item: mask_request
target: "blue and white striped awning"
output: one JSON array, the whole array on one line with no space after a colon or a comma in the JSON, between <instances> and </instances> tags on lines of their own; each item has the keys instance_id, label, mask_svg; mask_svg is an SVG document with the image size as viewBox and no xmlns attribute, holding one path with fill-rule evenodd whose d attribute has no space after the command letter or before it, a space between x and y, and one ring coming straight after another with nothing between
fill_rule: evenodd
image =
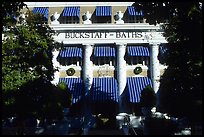
<instances>
[{"instance_id":1,"label":"blue and white striped awning","mask_svg":"<svg viewBox=\"0 0 204 137\"><path fill-rule=\"evenodd\" d=\"M39 13L44 15L44 16L48 21L48 16L49 10L48 12L48 7L34 7L33 10L34 15L35 14Z\"/></svg>"},{"instance_id":2,"label":"blue and white striped awning","mask_svg":"<svg viewBox=\"0 0 204 137\"><path fill-rule=\"evenodd\" d=\"M82 58L82 48L78 47L63 47L65 48L61 50L59 54L59 57L66 57L67 58L78 57Z\"/></svg>"},{"instance_id":3,"label":"blue and white striped awning","mask_svg":"<svg viewBox=\"0 0 204 137\"><path fill-rule=\"evenodd\" d=\"M65 7L63 11L62 16L78 16L79 18L80 14L80 7Z\"/></svg>"},{"instance_id":4,"label":"blue and white striped awning","mask_svg":"<svg viewBox=\"0 0 204 137\"><path fill-rule=\"evenodd\" d=\"M162 56L163 55L166 53L167 49L165 46L166 45L160 45L159 48L159 52Z\"/></svg>"},{"instance_id":5,"label":"blue and white striped awning","mask_svg":"<svg viewBox=\"0 0 204 137\"><path fill-rule=\"evenodd\" d=\"M141 11L138 13L140 16L144 16L144 15L143 11Z\"/></svg>"},{"instance_id":6,"label":"blue and white striped awning","mask_svg":"<svg viewBox=\"0 0 204 137\"><path fill-rule=\"evenodd\" d=\"M129 15L132 16L138 16L136 15L144 16L144 15L143 11L138 11L134 8L136 7L130 6L127 7Z\"/></svg>"},{"instance_id":7,"label":"blue and white striped awning","mask_svg":"<svg viewBox=\"0 0 204 137\"><path fill-rule=\"evenodd\" d=\"M94 49L94 56L97 57L115 57L115 48L114 47L106 46L95 46Z\"/></svg>"},{"instance_id":8,"label":"blue and white striped awning","mask_svg":"<svg viewBox=\"0 0 204 137\"><path fill-rule=\"evenodd\" d=\"M141 93L144 88L148 85L151 85L149 86L153 87L151 79L147 77L128 77L127 80L127 88L129 95L129 101L132 103L139 103L140 101Z\"/></svg>"},{"instance_id":9,"label":"blue and white striped awning","mask_svg":"<svg viewBox=\"0 0 204 137\"><path fill-rule=\"evenodd\" d=\"M148 47L138 46L127 46L127 52L128 56L149 56L149 51Z\"/></svg>"},{"instance_id":10,"label":"blue and white striped awning","mask_svg":"<svg viewBox=\"0 0 204 137\"><path fill-rule=\"evenodd\" d=\"M141 14L137 12L135 8L136 7L130 6L127 7L129 15L134 16Z\"/></svg>"},{"instance_id":11,"label":"blue and white striped awning","mask_svg":"<svg viewBox=\"0 0 204 137\"><path fill-rule=\"evenodd\" d=\"M96 16L111 16L112 12L112 7L110 6L96 6Z\"/></svg>"},{"instance_id":12,"label":"blue and white striped awning","mask_svg":"<svg viewBox=\"0 0 204 137\"><path fill-rule=\"evenodd\" d=\"M117 95L118 87L117 82L115 78L111 77L102 77L100 78L93 78L92 88L91 89L92 101L107 102L107 100L114 101L118 102L118 93Z\"/></svg>"},{"instance_id":13,"label":"blue and white striped awning","mask_svg":"<svg viewBox=\"0 0 204 137\"><path fill-rule=\"evenodd\" d=\"M59 83L61 82L65 82L67 84L68 88L69 89L71 93L73 98L72 97L72 102L73 104L78 102L82 97L82 86L83 88L82 84L82 80L79 78L59 78Z\"/></svg>"}]
</instances>

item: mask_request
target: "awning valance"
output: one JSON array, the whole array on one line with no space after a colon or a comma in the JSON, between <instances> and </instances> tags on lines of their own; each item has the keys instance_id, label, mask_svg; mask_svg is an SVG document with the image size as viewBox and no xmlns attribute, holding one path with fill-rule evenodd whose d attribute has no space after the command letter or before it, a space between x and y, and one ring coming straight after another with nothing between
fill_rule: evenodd
<instances>
[{"instance_id":1,"label":"awning valance","mask_svg":"<svg viewBox=\"0 0 204 137\"><path fill-rule=\"evenodd\" d=\"M95 46L94 49L94 56L97 57L115 57L115 48L114 47L106 46Z\"/></svg>"},{"instance_id":2,"label":"awning valance","mask_svg":"<svg viewBox=\"0 0 204 137\"><path fill-rule=\"evenodd\" d=\"M78 57L82 58L82 48L78 47L66 47L60 51L59 56L60 57L72 58L73 57Z\"/></svg>"},{"instance_id":3,"label":"awning valance","mask_svg":"<svg viewBox=\"0 0 204 137\"><path fill-rule=\"evenodd\" d=\"M34 15L35 14L39 13L44 15L44 16L48 21L48 16L49 10L48 12L48 7L34 7L33 10Z\"/></svg>"},{"instance_id":4,"label":"awning valance","mask_svg":"<svg viewBox=\"0 0 204 137\"><path fill-rule=\"evenodd\" d=\"M127 52L128 56L149 56L149 51L148 47L138 46L128 46L127 48Z\"/></svg>"},{"instance_id":5,"label":"awning valance","mask_svg":"<svg viewBox=\"0 0 204 137\"><path fill-rule=\"evenodd\" d=\"M111 16L112 12L112 7L110 6L96 6L96 16Z\"/></svg>"},{"instance_id":6,"label":"awning valance","mask_svg":"<svg viewBox=\"0 0 204 137\"><path fill-rule=\"evenodd\" d=\"M62 16L78 16L79 18L80 14L80 7L65 7L63 11Z\"/></svg>"},{"instance_id":7,"label":"awning valance","mask_svg":"<svg viewBox=\"0 0 204 137\"><path fill-rule=\"evenodd\" d=\"M91 90L91 93L92 101L107 102L109 99L109 101L113 101L118 102L118 96L117 91L118 93L118 87L116 79L112 77L102 77L100 78L93 78L93 82Z\"/></svg>"},{"instance_id":8,"label":"awning valance","mask_svg":"<svg viewBox=\"0 0 204 137\"><path fill-rule=\"evenodd\" d=\"M82 88L83 88L82 84L82 80L79 78L59 78L59 83L61 82L65 82L68 88L71 93L73 98L72 99L72 103L77 103L82 97Z\"/></svg>"},{"instance_id":9,"label":"awning valance","mask_svg":"<svg viewBox=\"0 0 204 137\"><path fill-rule=\"evenodd\" d=\"M127 88L129 95L129 101L132 103L139 103L140 101L141 93L144 88L148 85L151 85L149 86L153 87L151 79L147 77L128 77L127 80Z\"/></svg>"}]
</instances>

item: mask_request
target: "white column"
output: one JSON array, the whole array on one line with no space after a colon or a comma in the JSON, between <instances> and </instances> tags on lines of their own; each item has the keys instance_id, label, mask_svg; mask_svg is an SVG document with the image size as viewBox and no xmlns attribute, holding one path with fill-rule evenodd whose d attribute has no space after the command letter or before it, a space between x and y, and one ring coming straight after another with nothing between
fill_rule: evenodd
<instances>
[{"instance_id":1,"label":"white column","mask_svg":"<svg viewBox=\"0 0 204 137\"><path fill-rule=\"evenodd\" d=\"M124 44L116 44L117 46L117 75L118 87L119 103L118 108L119 113L121 113L125 112L126 105L125 104L123 101L123 96L122 94L125 88L126 84L126 61L124 59L126 49L126 45Z\"/></svg>"},{"instance_id":2,"label":"white column","mask_svg":"<svg viewBox=\"0 0 204 137\"><path fill-rule=\"evenodd\" d=\"M60 64L57 60L57 57L59 53L59 50L56 50L56 49L52 52L53 56L52 61L54 69L59 69L60 68ZM59 74L60 72L59 71L55 71L54 76L53 82L52 80L51 83L57 85L59 81Z\"/></svg>"},{"instance_id":3,"label":"white column","mask_svg":"<svg viewBox=\"0 0 204 137\"><path fill-rule=\"evenodd\" d=\"M160 77L160 70L158 56L159 48L159 44L157 43L152 43L154 44L150 44L150 68L151 78L153 82L153 88L156 94L159 88L160 82L159 83Z\"/></svg>"},{"instance_id":4,"label":"white column","mask_svg":"<svg viewBox=\"0 0 204 137\"><path fill-rule=\"evenodd\" d=\"M93 46L90 44L86 44L88 45L84 45L84 51L83 66L83 79L85 86L85 92L88 92L90 90L93 79L93 64L90 57L91 57L93 49Z\"/></svg>"},{"instance_id":5,"label":"white column","mask_svg":"<svg viewBox=\"0 0 204 137\"><path fill-rule=\"evenodd\" d=\"M126 62L124 58L126 50L126 45L124 44L117 44L117 78L118 82L119 94L120 95L122 94L125 88L126 84Z\"/></svg>"},{"instance_id":6,"label":"white column","mask_svg":"<svg viewBox=\"0 0 204 137\"><path fill-rule=\"evenodd\" d=\"M84 46L83 66L83 77L82 75L85 88L84 91L85 92L84 95L86 96L90 90L92 84L93 78L93 64L91 60L92 50L93 52L93 47L91 44L82 45ZM85 102L83 102L84 107L83 112L84 118L83 118L84 120L82 121L88 121L91 116L90 110L91 110L89 103L88 99L87 101L86 99ZM88 131L87 127L88 127L87 123L86 122L83 126L83 133L86 135Z\"/></svg>"}]
</instances>

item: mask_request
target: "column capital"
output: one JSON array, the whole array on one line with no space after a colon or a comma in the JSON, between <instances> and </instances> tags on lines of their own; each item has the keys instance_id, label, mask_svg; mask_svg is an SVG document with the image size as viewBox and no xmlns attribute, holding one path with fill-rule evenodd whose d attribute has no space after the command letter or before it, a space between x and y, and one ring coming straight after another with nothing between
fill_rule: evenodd
<instances>
[{"instance_id":1,"label":"column capital","mask_svg":"<svg viewBox=\"0 0 204 137\"><path fill-rule=\"evenodd\" d=\"M93 43L82 43L82 45L87 46L85 45L90 45L91 46L95 44Z\"/></svg>"},{"instance_id":2,"label":"column capital","mask_svg":"<svg viewBox=\"0 0 204 137\"><path fill-rule=\"evenodd\" d=\"M86 44L82 44L84 48L85 47L93 47L95 45L92 43L88 43Z\"/></svg>"},{"instance_id":3,"label":"column capital","mask_svg":"<svg viewBox=\"0 0 204 137\"><path fill-rule=\"evenodd\" d=\"M162 43L154 43L152 42L148 44L151 46L158 46Z\"/></svg>"},{"instance_id":4,"label":"column capital","mask_svg":"<svg viewBox=\"0 0 204 137\"><path fill-rule=\"evenodd\" d=\"M128 44L126 43L114 43L118 46L126 46Z\"/></svg>"}]
</instances>

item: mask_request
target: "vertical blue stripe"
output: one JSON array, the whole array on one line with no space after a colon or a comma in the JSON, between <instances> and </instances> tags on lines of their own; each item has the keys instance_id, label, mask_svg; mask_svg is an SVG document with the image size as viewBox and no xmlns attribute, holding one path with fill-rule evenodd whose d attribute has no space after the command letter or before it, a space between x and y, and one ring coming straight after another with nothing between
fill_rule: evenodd
<instances>
[{"instance_id":1,"label":"vertical blue stripe","mask_svg":"<svg viewBox=\"0 0 204 137\"><path fill-rule=\"evenodd\" d=\"M103 77L101 78L93 78L93 82L91 90L93 90L90 92L94 93L91 95L93 95L92 100L94 101L107 102L105 101L110 100L117 101L118 103L117 85L118 87L116 79L108 77Z\"/></svg>"},{"instance_id":2,"label":"vertical blue stripe","mask_svg":"<svg viewBox=\"0 0 204 137\"><path fill-rule=\"evenodd\" d=\"M65 7L62 13L62 16L78 16L79 18L80 14L80 7Z\"/></svg>"},{"instance_id":3,"label":"vertical blue stripe","mask_svg":"<svg viewBox=\"0 0 204 137\"><path fill-rule=\"evenodd\" d=\"M133 84L135 83L133 82L129 82L130 87L128 88L132 89L128 91L131 92L130 95L130 101L133 102L134 97L133 99L134 95L135 90ZM131 81L131 77L130 80Z\"/></svg>"},{"instance_id":4,"label":"vertical blue stripe","mask_svg":"<svg viewBox=\"0 0 204 137\"><path fill-rule=\"evenodd\" d=\"M144 16L144 14L142 10L141 12L140 10L139 15Z\"/></svg>"},{"instance_id":5,"label":"vertical blue stripe","mask_svg":"<svg viewBox=\"0 0 204 137\"><path fill-rule=\"evenodd\" d=\"M113 57L114 56L115 57L116 56L115 52L115 48L113 47L111 47L111 52Z\"/></svg>"},{"instance_id":6,"label":"vertical blue stripe","mask_svg":"<svg viewBox=\"0 0 204 137\"><path fill-rule=\"evenodd\" d=\"M166 53L167 49L164 45L160 45L159 48L160 55L161 53L162 55Z\"/></svg>"},{"instance_id":7,"label":"vertical blue stripe","mask_svg":"<svg viewBox=\"0 0 204 137\"><path fill-rule=\"evenodd\" d=\"M133 16L137 15L134 7L133 6L129 6L127 7L129 15Z\"/></svg>"},{"instance_id":8,"label":"vertical blue stripe","mask_svg":"<svg viewBox=\"0 0 204 137\"><path fill-rule=\"evenodd\" d=\"M146 86L149 85L152 87L152 82L150 78L146 77L128 77L127 80L127 84L128 88L126 89L128 89L129 97L130 102L135 103L141 102L140 101L141 93Z\"/></svg>"},{"instance_id":9,"label":"vertical blue stripe","mask_svg":"<svg viewBox=\"0 0 204 137\"><path fill-rule=\"evenodd\" d=\"M100 47L100 48L102 52L101 51L101 56L105 56L105 48L104 47Z\"/></svg>"},{"instance_id":10,"label":"vertical blue stripe","mask_svg":"<svg viewBox=\"0 0 204 137\"><path fill-rule=\"evenodd\" d=\"M144 83L144 79L145 78L141 77L137 79L138 81L139 87L138 94L138 98L137 102L140 102L141 93L142 91L145 87Z\"/></svg>"},{"instance_id":11,"label":"vertical blue stripe","mask_svg":"<svg viewBox=\"0 0 204 137\"><path fill-rule=\"evenodd\" d=\"M73 97L72 103L74 103L72 104L76 103L81 99L82 95L82 80L79 78L59 78L59 84L60 82L64 82L68 85L67 86L71 93Z\"/></svg>"},{"instance_id":12,"label":"vertical blue stripe","mask_svg":"<svg viewBox=\"0 0 204 137\"><path fill-rule=\"evenodd\" d=\"M130 6L128 6L127 9L130 16L136 16L141 15L139 16L144 16L144 15L143 11L138 11L134 8L136 7Z\"/></svg>"},{"instance_id":13,"label":"vertical blue stripe","mask_svg":"<svg viewBox=\"0 0 204 137\"><path fill-rule=\"evenodd\" d=\"M109 92L110 96L108 99L111 100L115 100L116 98L115 99L115 95L113 91L112 89L110 93ZM110 85L110 89L111 89L115 88L113 86L114 82L113 84L113 79L109 79Z\"/></svg>"},{"instance_id":14,"label":"vertical blue stripe","mask_svg":"<svg viewBox=\"0 0 204 137\"><path fill-rule=\"evenodd\" d=\"M134 90L131 92L133 92L132 101L137 102L138 102L138 96L137 96L139 92L139 87L140 89L138 82L136 81L132 78L132 81L133 85L132 85Z\"/></svg>"},{"instance_id":15,"label":"vertical blue stripe","mask_svg":"<svg viewBox=\"0 0 204 137\"><path fill-rule=\"evenodd\" d=\"M72 57L78 57L82 58L82 49L79 47L66 47L62 50L60 50L59 56L62 57L69 57L67 58Z\"/></svg>"},{"instance_id":16,"label":"vertical blue stripe","mask_svg":"<svg viewBox=\"0 0 204 137\"><path fill-rule=\"evenodd\" d=\"M115 57L115 48L114 47L106 46L98 46L94 47L94 56L97 57Z\"/></svg>"},{"instance_id":17,"label":"vertical blue stripe","mask_svg":"<svg viewBox=\"0 0 204 137\"><path fill-rule=\"evenodd\" d=\"M105 56L110 56L110 48L108 47L104 47L105 52Z\"/></svg>"},{"instance_id":18,"label":"vertical blue stripe","mask_svg":"<svg viewBox=\"0 0 204 137\"><path fill-rule=\"evenodd\" d=\"M91 89L92 97L91 95L92 98L91 99L95 100L95 94L93 94L93 89ZM92 85L95 85L95 79L93 79Z\"/></svg>"},{"instance_id":19,"label":"vertical blue stripe","mask_svg":"<svg viewBox=\"0 0 204 137\"><path fill-rule=\"evenodd\" d=\"M127 54L130 56L149 56L149 51L148 47L138 46L128 46L127 49Z\"/></svg>"},{"instance_id":20,"label":"vertical blue stripe","mask_svg":"<svg viewBox=\"0 0 204 137\"><path fill-rule=\"evenodd\" d=\"M100 97L99 95L98 97L101 102L103 100L103 96L105 85L101 82L103 82L102 79L99 79L99 84L100 82L99 86L101 87L99 93L100 93Z\"/></svg>"},{"instance_id":21,"label":"vertical blue stripe","mask_svg":"<svg viewBox=\"0 0 204 137\"><path fill-rule=\"evenodd\" d=\"M137 93L135 93L136 95L136 102L139 102L142 88L143 87L142 82L142 77L137 77L138 78L134 79L134 82L137 83Z\"/></svg>"},{"instance_id":22,"label":"vertical blue stripe","mask_svg":"<svg viewBox=\"0 0 204 137\"><path fill-rule=\"evenodd\" d=\"M48 7L34 7L32 11L35 15L36 14L39 13L44 15L44 16L48 21L48 16L49 10L48 12Z\"/></svg>"},{"instance_id":23,"label":"vertical blue stripe","mask_svg":"<svg viewBox=\"0 0 204 137\"><path fill-rule=\"evenodd\" d=\"M112 7L110 6L96 6L96 16L111 16L112 12Z\"/></svg>"}]
</instances>

